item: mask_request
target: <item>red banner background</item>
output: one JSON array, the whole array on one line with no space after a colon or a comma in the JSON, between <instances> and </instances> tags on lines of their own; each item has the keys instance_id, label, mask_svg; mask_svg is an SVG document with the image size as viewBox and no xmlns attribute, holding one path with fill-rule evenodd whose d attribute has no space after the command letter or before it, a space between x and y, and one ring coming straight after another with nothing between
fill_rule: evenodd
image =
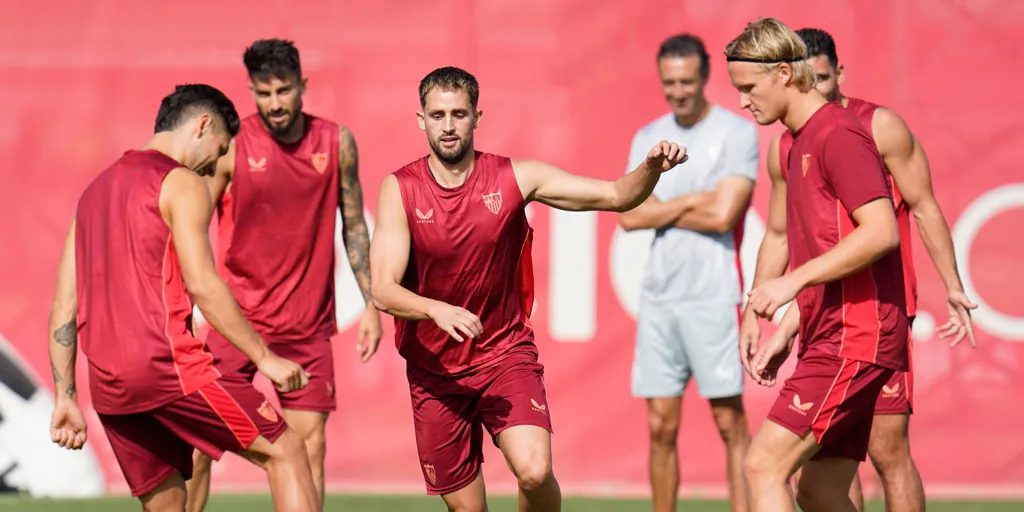
<instances>
[{"instance_id":1,"label":"red banner background","mask_svg":"<svg viewBox=\"0 0 1024 512\"><path fill-rule=\"evenodd\" d=\"M81 190L107 163L148 138L160 98L178 83L203 81L225 89L244 115L254 111L240 55L245 46L258 37L290 37L298 43L309 85L305 108L348 125L357 136L367 208L372 213L382 177L428 150L414 121L418 79L437 66L458 64L479 76L484 119L476 143L482 150L549 161L577 173L613 179L623 172L633 131L665 110L654 66L657 45L670 34L689 30L704 38L712 58L708 97L735 110L738 96L729 84L721 49L746 23L760 16L776 16L794 27L817 26L834 34L848 75L844 91L894 108L906 119L929 153L937 196L955 233L962 274L982 307L976 314L979 348L950 351L931 331L945 320L944 291L916 235L914 242L922 311L916 335L918 409L912 423L913 450L930 494L1006 495L1024 492L1024 442L1020 396L1024 391L1024 307L1020 302L1021 207L1024 203L1020 158L1024 135L1014 78L1024 62L1024 4L1010 0L707 1L447 0L433 2L277 1L160 3L96 0L64 3L17 2L5 6L0 25L0 91L7 104L0 121L0 219L0 330L37 374L48 382L45 327L60 246ZM555 470L567 492L646 493L647 436L644 404L628 394L636 297L645 257L644 234L623 237L612 214L569 214L532 206L538 292L535 316L555 427ZM340 411L329 422L328 484L333 489L422 491L403 364L393 348L391 322L380 353L366 366L355 358L354 319L361 302L344 260L339 265L341 335L335 340ZM724 491L724 454L704 402L692 394L686 399L680 443L684 488L691 493ZM216 466L215 489L263 490L266 482L260 472L232 455ZM127 489L91 409L91 445L104 470L111 493ZM751 271L769 186L762 171L743 253L747 271ZM485 472L490 489L509 490L514 483L498 453L488 445ZM751 384L746 397L752 429L756 429L777 393ZM872 470L864 464L867 490L878 487ZM762 147L781 128L762 128Z\"/></svg>"}]
</instances>

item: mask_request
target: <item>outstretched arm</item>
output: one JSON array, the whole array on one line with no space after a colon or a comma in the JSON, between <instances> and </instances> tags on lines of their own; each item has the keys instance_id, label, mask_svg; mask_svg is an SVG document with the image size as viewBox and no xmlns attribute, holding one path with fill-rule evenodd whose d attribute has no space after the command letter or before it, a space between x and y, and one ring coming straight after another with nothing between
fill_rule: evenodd
<instances>
[{"instance_id":1,"label":"outstretched arm","mask_svg":"<svg viewBox=\"0 0 1024 512\"><path fill-rule=\"evenodd\" d=\"M350 264L363 296L368 306L372 306L370 260L370 240L363 210L363 196L358 171L358 153L355 139L351 131L344 127L340 127L339 160L340 205L343 224L342 233Z\"/></svg>"},{"instance_id":2,"label":"outstretched arm","mask_svg":"<svg viewBox=\"0 0 1024 512\"><path fill-rule=\"evenodd\" d=\"M671 169L686 159L685 149L676 144L663 141L652 148L645 161L638 165L635 170L614 181L608 181L571 174L555 166L539 161L513 161L513 168L525 201L537 201L557 209L572 211L600 210L622 212L630 210L641 204L650 196L662 173Z\"/></svg>"},{"instance_id":3,"label":"outstretched arm","mask_svg":"<svg viewBox=\"0 0 1024 512\"><path fill-rule=\"evenodd\" d=\"M75 367L77 351L77 316L78 312L75 243L76 223L73 221L66 237L59 264L55 294L49 316L49 353L57 401L68 399L77 400L76 375Z\"/></svg>"}]
</instances>

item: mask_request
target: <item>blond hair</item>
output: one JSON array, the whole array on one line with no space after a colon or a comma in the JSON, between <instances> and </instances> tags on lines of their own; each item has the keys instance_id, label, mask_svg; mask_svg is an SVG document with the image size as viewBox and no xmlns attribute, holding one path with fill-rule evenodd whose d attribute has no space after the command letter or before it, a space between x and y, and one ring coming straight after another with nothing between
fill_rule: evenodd
<instances>
[{"instance_id":1,"label":"blond hair","mask_svg":"<svg viewBox=\"0 0 1024 512\"><path fill-rule=\"evenodd\" d=\"M725 52L728 61L754 62L760 64L764 72L769 72L784 63L789 64L793 72L793 83L802 93L809 90L815 85L815 75L812 68L806 61L808 53L805 43L796 33L780 21L773 18L762 18L747 25L744 31L727 45Z\"/></svg>"}]
</instances>

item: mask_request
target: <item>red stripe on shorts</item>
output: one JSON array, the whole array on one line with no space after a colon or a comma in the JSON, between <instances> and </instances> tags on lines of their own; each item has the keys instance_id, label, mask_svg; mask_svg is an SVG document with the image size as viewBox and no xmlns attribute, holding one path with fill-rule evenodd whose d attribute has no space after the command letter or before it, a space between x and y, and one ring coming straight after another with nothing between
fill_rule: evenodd
<instances>
[{"instance_id":1,"label":"red stripe on shorts","mask_svg":"<svg viewBox=\"0 0 1024 512\"><path fill-rule=\"evenodd\" d=\"M861 362L849 359L843 359L840 369L823 401L822 405L811 426L812 433L819 442L830 427L839 407L846 399L850 387L860 367Z\"/></svg>"},{"instance_id":2,"label":"red stripe on shorts","mask_svg":"<svg viewBox=\"0 0 1024 512\"><path fill-rule=\"evenodd\" d=\"M233 435L243 449L247 449L260 434L259 429L245 411L223 387L216 381L199 390L200 394L206 401Z\"/></svg>"}]
</instances>

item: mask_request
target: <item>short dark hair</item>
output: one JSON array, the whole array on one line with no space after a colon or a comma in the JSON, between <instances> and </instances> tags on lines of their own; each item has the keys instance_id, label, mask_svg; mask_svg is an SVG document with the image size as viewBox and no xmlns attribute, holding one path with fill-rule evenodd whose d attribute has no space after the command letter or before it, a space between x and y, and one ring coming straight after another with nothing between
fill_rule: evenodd
<instances>
[{"instance_id":1,"label":"short dark hair","mask_svg":"<svg viewBox=\"0 0 1024 512\"><path fill-rule=\"evenodd\" d=\"M661 44L657 56L658 60L668 57L685 57L693 55L697 55L700 59L701 69L701 74L704 79L708 78L710 70L709 63L709 58L703 42L700 38L690 34L681 34L670 37Z\"/></svg>"},{"instance_id":2,"label":"short dark hair","mask_svg":"<svg viewBox=\"0 0 1024 512\"><path fill-rule=\"evenodd\" d=\"M200 113L209 113L223 123L226 131L233 137L238 133L240 123L238 114L232 102L217 88L204 84L186 84L176 86L174 92L163 98L156 118L154 132L158 133L175 129L190 116Z\"/></svg>"},{"instance_id":3,"label":"short dark hair","mask_svg":"<svg viewBox=\"0 0 1024 512\"><path fill-rule=\"evenodd\" d=\"M266 79L272 77L284 79L291 75L297 78L302 78L299 52L292 41L279 39L262 39L256 41L244 51L243 60L250 78Z\"/></svg>"},{"instance_id":4,"label":"short dark hair","mask_svg":"<svg viewBox=\"0 0 1024 512\"><path fill-rule=\"evenodd\" d=\"M460 68L449 66L436 69L424 77L420 82L419 91L421 107L425 107L427 94L434 88L452 91L462 91L468 94L473 108L477 107L479 96L479 85L477 79L470 73Z\"/></svg>"},{"instance_id":5,"label":"short dark hair","mask_svg":"<svg viewBox=\"0 0 1024 512\"><path fill-rule=\"evenodd\" d=\"M826 56L831 66L835 69L838 65L838 59L835 42L832 36L827 32L820 29L812 28L803 28L796 31L807 47L808 53L808 57Z\"/></svg>"}]
</instances>

